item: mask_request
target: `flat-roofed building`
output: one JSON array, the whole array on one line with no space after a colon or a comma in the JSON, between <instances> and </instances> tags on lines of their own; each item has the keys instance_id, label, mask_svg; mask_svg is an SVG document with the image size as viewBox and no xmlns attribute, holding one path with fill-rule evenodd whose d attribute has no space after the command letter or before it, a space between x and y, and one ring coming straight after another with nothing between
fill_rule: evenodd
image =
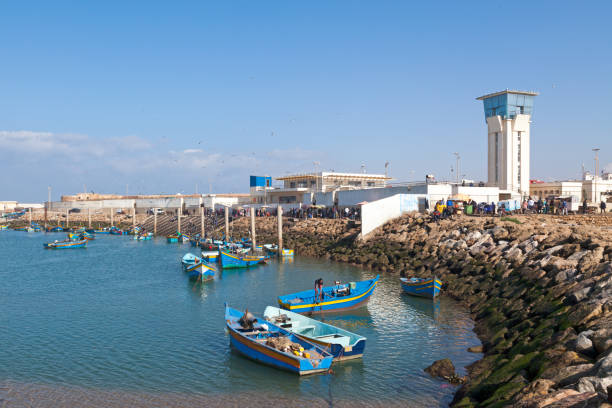
<instances>
[{"instance_id":1,"label":"flat-roofed building","mask_svg":"<svg viewBox=\"0 0 612 408\"><path fill-rule=\"evenodd\" d=\"M268 178L251 176L251 202L257 204L292 204L313 203L317 202L313 195L317 193L325 193L335 191L367 189L385 187L387 182L390 178L383 174L353 173L323 172L297 174L274 178L283 183L282 187L271 187Z\"/></svg>"}]
</instances>

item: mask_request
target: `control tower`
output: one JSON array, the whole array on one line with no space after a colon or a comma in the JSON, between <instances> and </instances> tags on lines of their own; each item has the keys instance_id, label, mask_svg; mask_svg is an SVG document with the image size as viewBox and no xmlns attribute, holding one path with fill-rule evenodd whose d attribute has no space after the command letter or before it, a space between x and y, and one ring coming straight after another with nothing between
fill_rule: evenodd
<instances>
[{"instance_id":1,"label":"control tower","mask_svg":"<svg viewBox=\"0 0 612 408\"><path fill-rule=\"evenodd\" d=\"M539 93L522 91L506 90L489 94L476 98L483 101L485 117L488 128L488 186L497 186L500 190L504 190L525 196L529 195L530 159L530 123L533 110L534 98Z\"/></svg>"}]
</instances>

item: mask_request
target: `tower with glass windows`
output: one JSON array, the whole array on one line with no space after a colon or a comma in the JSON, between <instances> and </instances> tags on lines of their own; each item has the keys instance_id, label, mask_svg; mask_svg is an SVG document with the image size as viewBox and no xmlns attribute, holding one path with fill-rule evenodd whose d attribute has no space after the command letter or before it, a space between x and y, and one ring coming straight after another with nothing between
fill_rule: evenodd
<instances>
[{"instance_id":1,"label":"tower with glass windows","mask_svg":"<svg viewBox=\"0 0 612 408\"><path fill-rule=\"evenodd\" d=\"M530 125L533 108L534 98L539 94L532 92L506 90L475 98L483 101L485 117L488 128L488 185L525 196L529 195Z\"/></svg>"}]
</instances>

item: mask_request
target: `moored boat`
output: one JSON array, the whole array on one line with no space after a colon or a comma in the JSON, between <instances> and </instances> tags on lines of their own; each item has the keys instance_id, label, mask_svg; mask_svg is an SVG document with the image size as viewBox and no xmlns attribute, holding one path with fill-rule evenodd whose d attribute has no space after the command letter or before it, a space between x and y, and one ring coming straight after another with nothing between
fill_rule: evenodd
<instances>
[{"instance_id":1,"label":"moored boat","mask_svg":"<svg viewBox=\"0 0 612 408\"><path fill-rule=\"evenodd\" d=\"M201 255L203 260L210 263L214 263L218 261L219 259L219 251L202 251Z\"/></svg>"},{"instance_id":2,"label":"moored boat","mask_svg":"<svg viewBox=\"0 0 612 408\"><path fill-rule=\"evenodd\" d=\"M8 226L6 225L0 225L0 231L8 230Z\"/></svg>"},{"instance_id":3,"label":"moored boat","mask_svg":"<svg viewBox=\"0 0 612 408\"><path fill-rule=\"evenodd\" d=\"M66 240L64 241L56 241L49 243L43 244L44 248L49 249L63 249L78 248L82 248L86 247L88 241L86 240L76 241Z\"/></svg>"},{"instance_id":4,"label":"moored boat","mask_svg":"<svg viewBox=\"0 0 612 408\"><path fill-rule=\"evenodd\" d=\"M232 254L224 251L220 251L221 264L224 269L233 268L246 268L257 265L261 263L264 263L267 258L263 256L248 256Z\"/></svg>"},{"instance_id":5,"label":"moored boat","mask_svg":"<svg viewBox=\"0 0 612 408\"><path fill-rule=\"evenodd\" d=\"M248 313L243 313L226 305L225 312L226 326L230 336L230 344L240 353L249 358L261 363L302 375L324 372L328 371L333 361L333 356L322 348L297 336L286 330L266 320L253 317Z\"/></svg>"},{"instance_id":6,"label":"moored boat","mask_svg":"<svg viewBox=\"0 0 612 408\"><path fill-rule=\"evenodd\" d=\"M377 274L376 278L358 282L353 282L322 288L323 294L323 299L319 301L315 298L315 293L314 289L281 296L278 297L278 302L281 308L298 313L304 313L315 314L339 312L364 306L366 305L377 284L379 276Z\"/></svg>"},{"instance_id":7,"label":"moored boat","mask_svg":"<svg viewBox=\"0 0 612 408\"><path fill-rule=\"evenodd\" d=\"M264 312L264 318L302 338L314 343L326 349L333 355L335 360L339 361L358 358L362 357L365 349L366 342L366 338L329 324L292 312L271 306L267 306Z\"/></svg>"},{"instance_id":8,"label":"moored boat","mask_svg":"<svg viewBox=\"0 0 612 408\"><path fill-rule=\"evenodd\" d=\"M185 269L197 263L201 262L201 259L195 255L191 253L186 253L182 258L181 262L183 266L184 270Z\"/></svg>"},{"instance_id":9,"label":"moored boat","mask_svg":"<svg viewBox=\"0 0 612 408\"><path fill-rule=\"evenodd\" d=\"M204 262L199 262L187 267L186 271L190 279L201 280L201 281L212 280L216 273L216 269Z\"/></svg>"},{"instance_id":10,"label":"moored boat","mask_svg":"<svg viewBox=\"0 0 612 408\"><path fill-rule=\"evenodd\" d=\"M402 289L407 293L411 295L416 296L430 298L435 298L439 293L441 289L442 283L440 280L435 277L426 279L413 277L411 278L400 278Z\"/></svg>"}]
</instances>

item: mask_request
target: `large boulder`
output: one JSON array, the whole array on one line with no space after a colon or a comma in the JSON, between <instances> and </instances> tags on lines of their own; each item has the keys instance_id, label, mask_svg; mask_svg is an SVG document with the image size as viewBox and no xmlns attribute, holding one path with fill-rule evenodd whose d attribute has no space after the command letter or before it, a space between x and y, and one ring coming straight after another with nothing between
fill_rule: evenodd
<instances>
[{"instance_id":1,"label":"large boulder","mask_svg":"<svg viewBox=\"0 0 612 408\"><path fill-rule=\"evenodd\" d=\"M591 338L593 345L597 353L600 354L612 348L612 328L605 328L596 331Z\"/></svg>"},{"instance_id":2,"label":"large boulder","mask_svg":"<svg viewBox=\"0 0 612 408\"><path fill-rule=\"evenodd\" d=\"M450 359L449 358L438 360L424 370L432 376L441 378L446 379L455 376L455 367Z\"/></svg>"},{"instance_id":3,"label":"large boulder","mask_svg":"<svg viewBox=\"0 0 612 408\"><path fill-rule=\"evenodd\" d=\"M578 382L576 387L578 391L582 393L589 392L595 392L602 397L606 398L608 397L607 388L612 385L612 376L603 378L592 376L589 377L582 377Z\"/></svg>"},{"instance_id":4,"label":"large boulder","mask_svg":"<svg viewBox=\"0 0 612 408\"><path fill-rule=\"evenodd\" d=\"M603 257L604 251L604 247L596 247L593 251L589 251L585 256L581 258L578 264L578 268L580 271L585 272L595 268L601 261Z\"/></svg>"},{"instance_id":5,"label":"large boulder","mask_svg":"<svg viewBox=\"0 0 612 408\"><path fill-rule=\"evenodd\" d=\"M591 355L595 353L595 350L591 338L594 333L592 329L579 333L577 338L575 342L575 350L580 353L587 355Z\"/></svg>"},{"instance_id":6,"label":"large boulder","mask_svg":"<svg viewBox=\"0 0 612 408\"><path fill-rule=\"evenodd\" d=\"M561 271L556 274L554 280L558 283L565 282L565 281L573 279L576 275L578 270L574 269L566 269Z\"/></svg>"}]
</instances>

